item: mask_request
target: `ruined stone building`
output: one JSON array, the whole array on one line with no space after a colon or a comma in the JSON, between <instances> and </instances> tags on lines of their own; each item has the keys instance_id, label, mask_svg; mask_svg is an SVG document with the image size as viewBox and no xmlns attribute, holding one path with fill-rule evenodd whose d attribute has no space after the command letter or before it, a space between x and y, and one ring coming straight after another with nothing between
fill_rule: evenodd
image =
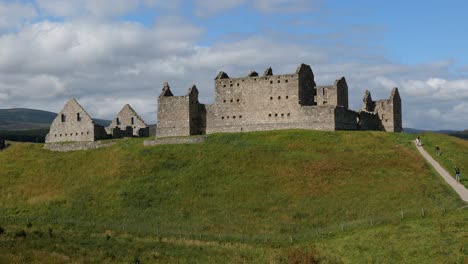
<instances>
[{"instance_id":1,"label":"ruined stone building","mask_svg":"<svg viewBox=\"0 0 468 264\"><path fill-rule=\"evenodd\" d=\"M47 134L45 142L48 143L74 141L94 141L102 139L107 139L108 137L104 127L95 123L93 120L80 104L74 99L70 99L52 122L49 133Z\"/></svg>"},{"instance_id":2,"label":"ruined stone building","mask_svg":"<svg viewBox=\"0 0 468 264\"><path fill-rule=\"evenodd\" d=\"M302 63L293 74L273 75L272 69L268 68L261 77L257 72L250 72L247 77L231 78L224 72L220 72L215 79L215 90L214 103L207 105L200 103L198 99L198 90L195 85L183 96L174 96L166 82L158 99L158 110L157 137L183 136L221 132L232 132L289 129L295 128L317 130L379 130L395 132L402 132L401 100L397 88L394 88L389 100L372 101L370 93L366 90L363 109L356 111L348 109L348 86L344 77L336 80L334 84L325 86L317 86L314 79L314 75L310 66Z\"/></svg>"},{"instance_id":3,"label":"ruined stone building","mask_svg":"<svg viewBox=\"0 0 468 264\"><path fill-rule=\"evenodd\" d=\"M127 103L112 122L110 126L106 128L94 122L93 120L80 104L74 99L70 99L65 105L62 111L57 116L52 123L48 134L46 137L46 143L63 142L78 142L95 141L105 139L126 137L141 136L145 137L149 136L149 128L140 116Z\"/></svg>"},{"instance_id":4,"label":"ruined stone building","mask_svg":"<svg viewBox=\"0 0 468 264\"><path fill-rule=\"evenodd\" d=\"M149 137L149 127L145 122L136 112L129 104L126 104L113 120L109 127L106 128L107 133L112 135L113 138L132 137Z\"/></svg>"}]
</instances>

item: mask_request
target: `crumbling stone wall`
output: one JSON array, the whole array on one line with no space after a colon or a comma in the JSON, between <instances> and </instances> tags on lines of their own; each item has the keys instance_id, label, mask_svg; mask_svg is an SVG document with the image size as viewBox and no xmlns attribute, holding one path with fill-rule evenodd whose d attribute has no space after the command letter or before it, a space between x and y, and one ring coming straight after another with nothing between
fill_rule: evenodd
<instances>
[{"instance_id":1,"label":"crumbling stone wall","mask_svg":"<svg viewBox=\"0 0 468 264\"><path fill-rule=\"evenodd\" d=\"M333 85L317 86L316 89L316 104L319 106L323 105L342 106L348 109L348 88L346 80L343 76L341 79L337 79Z\"/></svg>"},{"instance_id":2,"label":"crumbling stone wall","mask_svg":"<svg viewBox=\"0 0 468 264\"><path fill-rule=\"evenodd\" d=\"M309 65L301 64L294 74L274 75L271 68L266 69L261 77L256 71L251 71L246 77L236 78L230 78L226 72L220 72L215 79L215 93L214 104L205 105L198 103L198 90L193 86L185 96L174 96L170 90L169 85L165 83L163 90L158 99L158 114L157 137L183 136L221 132L233 132L301 128L319 130L346 130L369 129L382 129L376 119L378 115L367 109L374 105L369 93L364 114L359 113L348 109L348 86L344 77L335 81L334 85L316 87L312 70ZM398 109L397 99L392 99L392 109Z\"/></svg>"},{"instance_id":3,"label":"crumbling stone wall","mask_svg":"<svg viewBox=\"0 0 468 264\"><path fill-rule=\"evenodd\" d=\"M397 88L394 88L389 99L387 99L374 101L373 102L369 91L366 91L363 101L363 111L372 112L378 116L379 120L379 129L384 131L395 132L403 132L402 121L401 99Z\"/></svg>"},{"instance_id":4,"label":"crumbling stone wall","mask_svg":"<svg viewBox=\"0 0 468 264\"><path fill-rule=\"evenodd\" d=\"M213 105L207 108L207 133L261 130L280 127L289 128L290 124L299 122L301 113L300 108L301 104L300 79L313 80L313 75L303 77L312 71L298 70L296 74L276 75L269 75L272 69L268 69L268 75L260 76L250 73L248 77L234 78L230 78L224 73L220 73L215 80L215 100ZM314 87L309 87L310 91Z\"/></svg>"},{"instance_id":5,"label":"crumbling stone wall","mask_svg":"<svg viewBox=\"0 0 468 264\"><path fill-rule=\"evenodd\" d=\"M50 130L46 137L46 143L58 142L83 141L92 141L109 138L103 126L97 125L79 103L74 99L70 99L65 105L62 111L59 112L57 116L53 121L51 125Z\"/></svg>"},{"instance_id":6,"label":"crumbling stone wall","mask_svg":"<svg viewBox=\"0 0 468 264\"><path fill-rule=\"evenodd\" d=\"M350 110L342 106L337 106L339 107L335 107L334 111L335 123L335 129L338 130L356 130L358 129L358 125L357 121L358 115L359 114L354 111Z\"/></svg>"},{"instance_id":7,"label":"crumbling stone wall","mask_svg":"<svg viewBox=\"0 0 468 264\"><path fill-rule=\"evenodd\" d=\"M380 120L377 113L363 111L359 111L358 116L358 128L361 130L380 130L381 124L380 125Z\"/></svg>"},{"instance_id":8,"label":"crumbling stone wall","mask_svg":"<svg viewBox=\"0 0 468 264\"><path fill-rule=\"evenodd\" d=\"M106 128L106 133L112 135L112 138L131 137L149 137L149 127L145 122L136 112L129 104L126 104L113 120L109 127Z\"/></svg>"}]
</instances>

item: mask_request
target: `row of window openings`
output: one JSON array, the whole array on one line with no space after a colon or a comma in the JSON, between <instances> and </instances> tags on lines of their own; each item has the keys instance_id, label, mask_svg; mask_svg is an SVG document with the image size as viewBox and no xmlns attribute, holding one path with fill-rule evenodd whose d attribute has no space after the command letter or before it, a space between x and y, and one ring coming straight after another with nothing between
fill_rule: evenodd
<instances>
[{"instance_id":1,"label":"row of window openings","mask_svg":"<svg viewBox=\"0 0 468 264\"><path fill-rule=\"evenodd\" d=\"M77 113L76 115L76 119L77 121L81 121L82 119L80 113ZM61 122L66 122L66 116L65 114L61 114Z\"/></svg>"},{"instance_id":2,"label":"row of window openings","mask_svg":"<svg viewBox=\"0 0 468 264\"><path fill-rule=\"evenodd\" d=\"M231 103L235 101L233 99L232 98L230 101ZM223 100L223 103L226 103L227 101L228 100ZM240 102L240 99L237 99L236 102Z\"/></svg>"},{"instance_id":3,"label":"row of window openings","mask_svg":"<svg viewBox=\"0 0 468 264\"><path fill-rule=\"evenodd\" d=\"M118 116L116 119L116 123L117 125L121 125L121 120ZM131 117L131 125L134 125L135 124L134 117Z\"/></svg>"},{"instance_id":4,"label":"row of window openings","mask_svg":"<svg viewBox=\"0 0 468 264\"><path fill-rule=\"evenodd\" d=\"M67 134L69 133L65 133L64 136L74 136L74 135L73 133ZM78 134L80 133L75 133L76 136L80 135ZM59 137L62 137L62 134L60 134L59 133ZM84 132L81 132L81 135L84 135ZM89 132L86 132L86 135L89 135ZM55 135L56 138L58 135L56 134Z\"/></svg>"},{"instance_id":5,"label":"row of window openings","mask_svg":"<svg viewBox=\"0 0 468 264\"><path fill-rule=\"evenodd\" d=\"M221 118L223 121L226 117L226 119L230 119L230 117L231 116L225 116L227 117L222 116ZM239 115L238 118L241 119L242 119L242 115ZM236 116L232 116L231 118L234 119L236 119Z\"/></svg>"},{"instance_id":6,"label":"row of window openings","mask_svg":"<svg viewBox=\"0 0 468 264\"><path fill-rule=\"evenodd\" d=\"M272 80L271 79L270 84L272 84L275 82ZM281 80L277 80L277 83L281 83ZM232 87L235 85L231 83L230 86L231 87ZM284 82L287 83L288 83L288 82L287 78ZM240 86L240 83L235 84L238 86ZM223 87L225 87L228 85L224 84ZM256 81L257 79L255 78L254 80ZM244 81L243 79L242 82ZM266 79L267 81L267 78Z\"/></svg>"},{"instance_id":7,"label":"row of window openings","mask_svg":"<svg viewBox=\"0 0 468 264\"><path fill-rule=\"evenodd\" d=\"M233 99L232 98L230 101L231 103L235 101ZM281 96L278 96L278 100L281 100ZM285 99L289 99L289 96L285 96ZM236 102L240 102L240 99L236 99ZM223 100L223 103L226 103L227 101L228 100ZM273 97L270 97L270 100L273 100Z\"/></svg>"},{"instance_id":8,"label":"row of window openings","mask_svg":"<svg viewBox=\"0 0 468 264\"><path fill-rule=\"evenodd\" d=\"M281 96L278 96L278 100L281 100ZM285 96L285 99L289 99L289 96ZM273 100L273 97L270 97L270 100Z\"/></svg>"},{"instance_id":9,"label":"row of window openings","mask_svg":"<svg viewBox=\"0 0 468 264\"><path fill-rule=\"evenodd\" d=\"M290 113L284 114L285 113L277 114L279 113L271 114L272 113L268 114L268 117L273 117L271 116L278 117L279 116L284 117L285 115L289 117L291 114Z\"/></svg>"}]
</instances>

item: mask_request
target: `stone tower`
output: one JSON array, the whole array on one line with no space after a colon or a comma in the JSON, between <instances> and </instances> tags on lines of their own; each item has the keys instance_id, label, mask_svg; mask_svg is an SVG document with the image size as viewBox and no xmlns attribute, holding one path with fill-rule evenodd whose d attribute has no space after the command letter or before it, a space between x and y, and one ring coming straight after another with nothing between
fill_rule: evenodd
<instances>
[{"instance_id":1,"label":"stone tower","mask_svg":"<svg viewBox=\"0 0 468 264\"><path fill-rule=\"evenodd\" d=\"M104 128L104 127L96 124L80 104L74 99L70 99L65 105L63 109L59 112L57 116L53 121L51 125L50 130L46 137L46 143L74 141L80 142L81 141L95 141L101 139L105 139L108 137Z\"/></svg>"},{"instance_id":2,"label":"stone tower","mask_svg":"<svg viewBox=\"0 0 468 264\"><path fill-rule=\"evenodd\" d=\"M402 111L401 98L398 91L398 88L393 88L389 99L380 100L374 101L372 100L370 92L366 90L365 95L363 99L363 104L362 109L363 111L376 113L379 119L380 125L380 130L391 132L403 132L402 121Z\"/></svg>"},{"instance_id":3,"label":"stone tower","mask_svg":"<svg viewBox=\"0 0 468 264\"><path fill-rule=\"evenodd\" d=\"M112 135L113 138L130 137L149 137L149 127L145 122L136 112L129 104L126 104L113 120L109 127L106 128L107 133Z\"/></svg>"},{"instance_id":4,"label":"stone tower","mask_svg":"<svg viewBox=\"0 0 468 264\"><path fill-rule=\"evenodd\" d=\"M190 88L185 96L174 96L170 89L169 84L165 82L161 93L158 98L158 108L157 137L177 136L183 136L205 134L206 122L206 117L205 106L199 103L198 96L198 90L195 85Z\"/></svg>"}]
</instances>

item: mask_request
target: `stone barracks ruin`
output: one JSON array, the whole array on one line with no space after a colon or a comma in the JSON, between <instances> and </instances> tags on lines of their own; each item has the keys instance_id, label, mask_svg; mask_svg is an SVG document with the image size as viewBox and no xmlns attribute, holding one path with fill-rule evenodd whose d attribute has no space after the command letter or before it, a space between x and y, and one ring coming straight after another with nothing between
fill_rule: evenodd
<instances>
[{"instance_id":1,"label":"stone barracks ruin","mask_svg":"<svg viewBox=\"0 0 468 264\"><path fill-rule=\"evenodd\" d=\"M348 110L348 86L344 77L335 81L334 85L316 86L311 66L302 63L293 74L273 75L272 69L268 68L261 77L256 71L251 72L247 77L231 78L224 72L220 72L215 79L215 92L214 103L209 105L201 104L198 99L198 91L196 86L191 87L185 96L174 96L167 82L158 98L158 107L157 111L158 119L156 137L163 137L184 136L226 132L256 131L286 129L337 130L379 130L393 132L402 132L402 120L401 99L397 88L392 89L390 99L373 101L369 91L365 92L362 109L358 111Z\"/></svg>"},{"instance_id":2,"label":"stone barracks ruin","mask_svg":"<svg viewBox=\"0 0 468 264\"><path fill-rule=\"evenodd\" d=\"M52 122L49 133L46 136L45 143L70 142L91 142L104 139L130 137L145 137L149 136L149 129L144 121L129 104L125 105L112 122L107 128L96 123L80 104L74 99L70 99Z\"/></svg>"}]
</instances>

